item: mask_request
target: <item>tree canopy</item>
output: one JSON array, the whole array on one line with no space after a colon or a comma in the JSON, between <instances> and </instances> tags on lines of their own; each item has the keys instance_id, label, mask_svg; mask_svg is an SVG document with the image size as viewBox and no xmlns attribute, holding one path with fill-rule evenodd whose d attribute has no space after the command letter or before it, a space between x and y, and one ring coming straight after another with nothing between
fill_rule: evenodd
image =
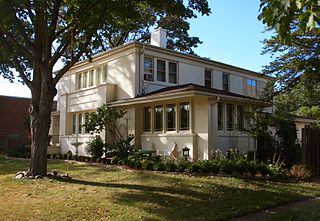
<instances>
[{"instance_id":1,"label":"tree canopy","mask_svg":"<svg viewBox=\"0 0 320 221\"><path fill-rule=\"evenodd\" d=\"M192 53L192 48L200 42L199 38L188 36L189 25L187 19L196 18L198 13L206 16L211 12L206 0L190 0L186 1L176 0L134 0L102 0L92 0L88 1L76 0L55 0L51 1L41 0L27 0L23 1L15 0L0 0L0 75L12 81L18 72L19 80L24 82L30 88L32 96L30 108L31 132L32 145L31 150L30 175L44 175L46 171L46 158L50 117L53 99L57 92L55 87L60 78L78 61L84 58L89 58L97 52L120 45L130 40L140 40L147 39L150 28L162 25L169 30L169 47ZM61 59L65 65L58 71L53 73L53 66Z\"/></svg>"}]
</instances>

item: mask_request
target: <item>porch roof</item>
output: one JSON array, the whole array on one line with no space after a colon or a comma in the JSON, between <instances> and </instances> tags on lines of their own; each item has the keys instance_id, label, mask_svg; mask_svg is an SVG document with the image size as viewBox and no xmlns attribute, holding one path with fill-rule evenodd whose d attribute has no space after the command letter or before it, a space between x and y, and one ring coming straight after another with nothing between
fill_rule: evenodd
<instances>
[{"instance_id":1,"label":"porch roof","mask_svg":"<svg viewBox=\"0 0 320 221\"><path fill-rule=\"evenodd\" d=\"M170 99L177 99L195 96L206 96L215 98L220 99L237 100L253 102L263 102L260 100L255 98L221 90L206 87L194 84L183 84L185 85L172 86L157 90L146 94L140 95L134 98L127 99L115 101L108 103L113 106L124 106L132 104L142 104L140 103L159 101Z\"/></svg>"}]
</instances>

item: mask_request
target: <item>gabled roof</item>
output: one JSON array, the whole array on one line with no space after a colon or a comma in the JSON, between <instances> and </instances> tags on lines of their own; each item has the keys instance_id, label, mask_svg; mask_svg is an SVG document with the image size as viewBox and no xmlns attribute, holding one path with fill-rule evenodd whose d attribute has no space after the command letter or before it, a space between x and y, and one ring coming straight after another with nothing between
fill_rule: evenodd
<instances>
[{"instance_id":1,"label":"gabled roof","mask_svg":"<svg viewBox=\"0 0 320 221\"><path fill-rule=\"evenodd\" d=\"M255 98L234 93L221 90L198 85L194 84L185 84L183 85L171 86L148 93L139 95L135 98L131 98L117 101L110 102L111 105L116 106L123 106L131 104L139 104L149 102L157 101L161 101L171 99L183 98L195 96L204 96L213 97L232 100L237 100L253 102L263 102L260 100Z\"/></svg>"}]
</instances>

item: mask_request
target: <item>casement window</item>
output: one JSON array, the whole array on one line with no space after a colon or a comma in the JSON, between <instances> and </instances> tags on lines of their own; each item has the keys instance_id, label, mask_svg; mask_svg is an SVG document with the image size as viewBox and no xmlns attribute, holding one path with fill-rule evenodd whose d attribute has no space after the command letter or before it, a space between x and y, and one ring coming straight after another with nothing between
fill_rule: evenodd
<instances>
[{"instance_id":1,"label":"casement window","mask_svg":"<svg viewBox=\"0 0 320 221\"><path fill-rule=\"evenodd\" d=\"M247 79L247 92L248 96L255 97L257 96L257 84L256 80L251 79Z\"/></svg>"},{"instance_id":2,"label":"casement window","mask_svg":"<svg viewBox=\"0 0 320 221\"><path fill-rule=\"evenodd\" d=\"M163 60L158 59L157 62L157 81L166 82L166 62Z\"/></svg>"},{"instance_id":3,"label":"casement window","mask_svg":"<svg viewBox=\"0 0 320 221\"><path fill-rule=\"evenodd\" d=\"M171 62L169 62L169 83L176 84L177 84L177 63Z\"/></svg>"},{"instance_id":4,"label":"casement window","mask_svg":"<svg viewBox=\"0 0 320 221\"><path fill-rule=\"evenodd\" d=\"M97 78L98 82L97 80L98 84L100 84L102 83L102 74L101 67L98 67L97 70Z\"/></svg>"},{"instance_id":5,"label":"casement window","mask_svg":"<svg viewBox=\"0 0 320 221\"><path fill-rule=\"evenodd\" d=\"M89 77L89 87L93 86L94 84L94 70L90 70Z\"/></svg>"},{"instance_id":6,"label":"casement window","mask_svg":"<svg viewBox=\"0 0 320 221\"><path fill-rule=\"evenodd\" d=\"M229 89L230 79L229 80L230 76L231 75L224 73L222 75L222 87L223 91L229 92L229 91L230 87Z\"/></svg>"},{"instance_id":7,"label":"casement window","mask_svg":"<svg viewBox=\"0 0 320 221\"><path fill-rule=\"evenodd\" d=\"M179 130L189 130L190 116L189 117L190 108L190 104L187 102L183 103L180 103L180 105L179 110L180 108L179 117Z\"/></svg>"},{"instance_id":8,"label":"casement window","mask_svg":"<svg viewBox=\"0 0 320 221\"><path fill-rule=\"evenodd\" d=\"M234 106L231 104L227 104L226 107L226 116L227 130L229 131L233 131L234 129Z\"/></svg>"},{"instance_id":9,"label":"casement window","mask_svg":"<svg viewBox=\"0 0 320 221\"><path fill-rule=\"evenodd\" d=\"M151 131L151 107L144 107L143 116L143 129L146 133L147 132Z\"/></svg>"},{"instance_id":10,"label":"casement window","mask_svg":"<svg viewBox=\"0 0 320 221\"><path fill-rule=\"evenodd\" d=\"M78 89L78 90L82 88L82 73L77 73L76 76L76 89Z\"/></svg>"},{"instance_id":11,"label":"casement window","mask_svg":"<svg viewBox=\"0 0 320 221\"><path fill-rule=\"evenodd\" d=\"M89 133L83 125L85 125L89 118L89 113L87 112L82 112L78 113L74 113L71 115L70 126L70 134L80 134Z\"/></svg>"},{"instance_id":12,"label":"casement window","mask_svg":"<svg viewBox=\"0 0 320 221\"><path fill-rule=\"evenodd\" d=\"M85 113L85 120L84 124L86 124L88 122L89 118L89 113L87 113L89 112ZM85 128L87 127L84 127L85 131L85 133L89 133L89 131Z\"/></svg>"},{"instance_id":13,"label":"casement window","mask_svg":"<svg viewBox=\"0 0 320 221\"><path fill-rule=\"evenodd\" d=\"M207 69L205 69L204 74L204 79L205 87L211 88L212 86L212 71Z\"/></svg>"},{"instance_id":14,"label":"casement window","mask_svg":"<svg viewBox=\"0 0 320 221\"><path fill-rule=\"evenodd\" d=\"M218 130L223 130L224 128L224 113L223 109L224 111L223 105L222 103L218 103Z\"/></svg>"},{"instance_id":15,"label":"casement window","mask_svg":"<svg viewBox=\"0 0 320 221\"><path fill-rule=\"evenodd\" d=\"M154 130L157 131L162 131L163 129L163 106L155 106L154 109Z\"/></svg>"},{"instance_id":16,"label":"casement window","mask_svg":"<svg viewBox=\"0 0 320 221\"><path fill-rule=\"evenodd\" d=\"M144 80L150 81L154 81L153 63L153 59L148 57L145 57L144 60Z\"/></svg>"},{"instance_id":17,"label":"casement window","mask_svg":"<svg viewBox=\"0 0 320 221\"><path fill-rule=\"evenodd\" d=\"M242 105L237 105L237 130L242 131L244 128L244 110Z\"/></svg>"},{"instance_id":18,"label":"casement window","mask_svg":"<svg viewBox=\"0 0 320 221\"><path fill-rule=\"evenodd\" d=\"M104 67L102 78L102 82L106 82L107 81L108 71L108 64L105 64Z\"/></svg>"},{"instance_id":19,"label":"casement window","mask_svg":"<svg viewBox=\"0 0 320 221\"><path fill-rule=\"evenodd\" d=\"M80 114L82 113L78 114L78 134L81 134L82 132L82 124L83 126L82 118L82 114Z\"/></svg>"},{"instance_id":20,"label":"casement window","mask_svg":"<svg viewBox=\"0 0 320 221\"><path fill-rule=\"evenodd\" d=\"M174 104L168 104L166 107L166 123L167 121L166 130L169 131L175 131L175 124L176 120L175 122L176 112L176 105Z\"/></svg>"},{"instance_id":21,"label":"casement window","mask_svg":"<svg viewBox=\"0 0 320 221\"><path fill-rule=\"evenodd\" d=\"M83 77L82 86L81 88L86 88L88 84L87 85L88 81L88 72L84 72L82 73Z\"/></svg>"},{"instance_id":22,"label":"casement window","mask_svg":"<svg viewBox=\"0 0 320 221\"><path fill-rule=\"evenodd\" d=\"M76 134L76 114L72 114L71 121L71 132L72 134Z\"/></svg>"}]
</instances>

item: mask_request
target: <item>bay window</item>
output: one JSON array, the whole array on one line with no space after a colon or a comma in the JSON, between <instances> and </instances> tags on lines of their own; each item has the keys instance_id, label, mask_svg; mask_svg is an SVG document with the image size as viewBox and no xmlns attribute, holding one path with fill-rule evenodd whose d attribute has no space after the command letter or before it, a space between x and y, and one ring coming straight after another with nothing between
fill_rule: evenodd
<instances>
[{"instance_id":1,"label":"bay window","mask_svg":"<svg viewBox=\"0 0 320 221\"><path fill-rule=\"evenodd\" d=\"M179 121L180 125L179 126L179 130L189 130L189 124L190 118L189 120L190 104L187 102L183 103L180 103L180 115L179 113L180 118Z\"/></svg>"},{"instance_id":2,"label":"bay window","mask_svg":"<svg viewBox=\"0 0 320 221\"><path fill-rule=\"evenodd\" d=\"M163 129L163 106L155 106L154 109L154 130L157 131L162 131Z\"/></svg>"},{"instance_id":3,"label":"bay window","mask_svg":"<svg viewBox=\"0 0 320 221\"><path fill-rule=\"evenodd\" d=\"M166 106L166 123L167 121L166 130L169 131L174 131L175 129L175 119L176 108L175 104L170 104Z\"/></svg>"}]
</instances>

